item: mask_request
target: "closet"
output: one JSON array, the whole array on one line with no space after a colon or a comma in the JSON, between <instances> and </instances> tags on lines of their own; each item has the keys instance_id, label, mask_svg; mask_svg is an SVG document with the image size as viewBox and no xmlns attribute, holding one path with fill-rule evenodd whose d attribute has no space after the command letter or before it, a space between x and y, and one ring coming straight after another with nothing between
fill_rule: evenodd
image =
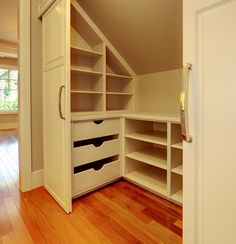
<instances>
[{"instance_id":1,"label":"closet","mask_svg":"<svg viewBox=\"0 0 236 244\"><path fill-rule=\"evenodd\" d=\"M116 180L123 178L178 204L182 204L182 191L183 173L182 166L183 150L180 120L178 116L151 114L153 113L138 113L135 108L135 89L137 82L135 73L80 6L76 0L58 0L54 1L39 1L39 16L42 16L43 36L43 70L44 104L44 186L63 208L67 212L72 212L71 199L82 195Z\"/></svg>"}]
</instances>

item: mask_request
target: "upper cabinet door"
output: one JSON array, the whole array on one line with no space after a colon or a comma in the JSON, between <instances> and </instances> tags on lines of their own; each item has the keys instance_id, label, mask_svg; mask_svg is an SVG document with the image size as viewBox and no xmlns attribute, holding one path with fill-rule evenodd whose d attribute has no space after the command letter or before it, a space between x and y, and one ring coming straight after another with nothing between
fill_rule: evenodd
<instances>
[{"instance_id":1,"label":"upper cabinet door","mask_svg":"<svg viewBox=\"0 0 236 244\"><path fill-rule=\"evenodd\" d=\"M60 64L64 62L65 52L65 40L66 36L65 38L66 31L65 27L66 15L66 9L64 9L64 5L63 1L57 1L43 16L43 63L44 67L51 64L56 62L60 62Z\"/></svg>"},{"instance_id":2,"label":"upper cabinet door","mask_svg":"<svg viewBox=\"0 0 236 244\"><path fill-rule=\"evenodd\" d=\"M236 88L236 0L221 1L211 0L183 0L184 9L183 13L184 21L184 54L183 59L185 63L188 62L193 63L193 65L189 80L190 90L189 98L190 132L193 138L193 143L184 143L184 243L189 244L207 244L236 243L235 227L236 225L236 194L235 188L236 182L235 172L236 172L235 142L236 134L236 109L235 111L236 98L235 94Z\"/></svg>"},{"instance_id":3,"label":"upper cabinet door","mask_svg":"<svg viewBox=\"0 0 236 244\"><path fill-rule=\"evenodd\" d=\"M70 82L69 55L70 39L68 30L70 25L69 21L70 5L70 1L64 0L57 0L43 16L43 90L44 97L43 95L44 133L44 186L67 213L71 212L71 205L72 201L71 194L71 150L70 127Z\"/></svg>"}]
</instances>

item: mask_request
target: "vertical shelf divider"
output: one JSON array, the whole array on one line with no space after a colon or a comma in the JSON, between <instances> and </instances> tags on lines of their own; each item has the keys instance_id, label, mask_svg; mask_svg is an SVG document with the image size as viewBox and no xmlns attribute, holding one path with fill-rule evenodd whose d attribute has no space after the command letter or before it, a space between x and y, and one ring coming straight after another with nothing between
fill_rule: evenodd
<instances>
[{"instance_id":1,"label":"vertical shelf divider","mask_svg":"<svg viewBox=\"0 0 236 244\"><path fill-rule=\"evenodd\" d=\"M167 122L167 194L169 198L171 195L171 123L169 122Z\"/></svg>"}]
</instances>

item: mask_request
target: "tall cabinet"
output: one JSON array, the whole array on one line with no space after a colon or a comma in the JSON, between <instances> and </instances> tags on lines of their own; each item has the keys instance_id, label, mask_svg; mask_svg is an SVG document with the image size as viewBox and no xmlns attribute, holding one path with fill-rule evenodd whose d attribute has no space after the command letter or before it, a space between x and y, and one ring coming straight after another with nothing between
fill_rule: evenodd
<instances>
[{"instance_id":1,"label":"tall cabinet","mask_svg":"<svg viewBox=\"0 0 236 244\"><path fill-rule=\"evenodd\" d=\"M44 141L44 186L63 208L67 212L71 212L71 167L69 163L71 157L70 122L70 74L68 69L70 61L69 58L69 31L66 29L69 22L69 2L60 0L62 1L56 1L52 7L44 14L42 19L43 35L43 105Z\"/></svg>"},{"instance_id":2,"label":"tall cabinet","mask_svg":"<svg viewBox=\"0 0 236 244\"><path fill-rule=\"evenodd\" d=\"M178 117L159 116L151 114L140 114L135 111L135 85L136 81L134 72L79 5L76 0L56 0L42 16L43 32L44 126L44 167L45 177L44 181L45 187L67 213L72 211L71 205L72 199L116 180L122 177L144 188L179 204L182 204L182 142L180 130L180 122Z\"/></svg>"}]
</instances>

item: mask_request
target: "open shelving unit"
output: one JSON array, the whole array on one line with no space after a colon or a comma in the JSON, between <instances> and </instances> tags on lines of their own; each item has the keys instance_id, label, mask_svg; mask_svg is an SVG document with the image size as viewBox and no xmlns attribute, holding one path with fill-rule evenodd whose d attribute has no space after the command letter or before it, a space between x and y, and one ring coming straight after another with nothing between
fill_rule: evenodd
<instances>
[{"instance_id":1,"label":"open shelving unit","mask_svg":"<svg viewBox=\"0 0 236 244\"><path fill-rule=\"evenodd\" d=\"M147 115L142 118L138 115L136 119L134 114L131 118L125 118L125 145L124 149L125 153L124 159L125 161L124 177L132 182L179 204L182 204L182 177L183 173L182 168L182 147L174 146L177 144L181 144L181 135L180 126L178 122L159 120L151 120Z\"/></svg>"},{"instance_id":2,"label":"open shelving unit","mask_svg":"<svg viewBox=\"0 0 236 244\"><path fill-rule=\"evenodd\" d=\"M127 111L132 111L133 107L133 77L113 52L111 47L110 49L103 38L104 36L99 33L93 24L86 19L78 10L78 6L75 1L71 1L71 56L71 111L77 113L94 113L110 111L116 111L120 112Z\"/></svg>"}]
</instances>

